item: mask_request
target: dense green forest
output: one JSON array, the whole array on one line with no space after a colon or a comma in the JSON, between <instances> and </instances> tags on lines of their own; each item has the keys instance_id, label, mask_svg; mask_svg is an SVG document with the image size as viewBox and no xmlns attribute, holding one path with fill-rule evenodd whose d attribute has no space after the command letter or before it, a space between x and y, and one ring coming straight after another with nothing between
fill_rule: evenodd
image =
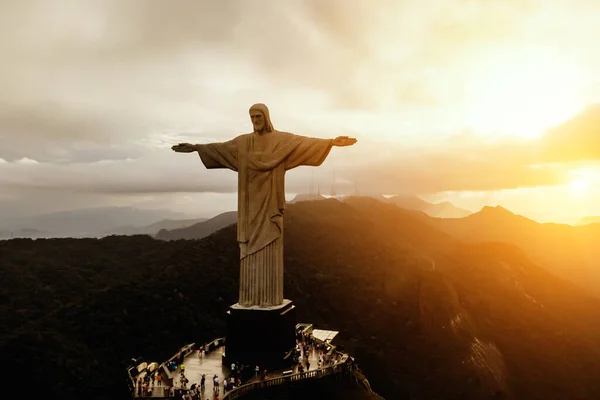
<instances>
[{"instance_id":1,"label":"dense green forest","mask_svg":"<svg viewBox=\"0 0 600 400\"><path fill-rule=\"evenodd\" d=\"M600 302L578 287L551 274L542 266L533 265L517 247L500 243L464 243L398 207L371 199L355 198L343 203L333 200L297 203L288 207L285 219L285 296L296 303L299 321L312 322L320 328L340 330L339 343L356 358L376 392L389 399L480 399L503 398L534 399L600 399ZM224 335L226 308L237 300L239 256L234 225L199 240L158 241L146 236L114 236L102 239L57 239L0 241L0 353L4 364L30 389L56 399L128 399L125 368L133 356L161 362L186 343L208 341Z\"/></svg>"}]
</instances>

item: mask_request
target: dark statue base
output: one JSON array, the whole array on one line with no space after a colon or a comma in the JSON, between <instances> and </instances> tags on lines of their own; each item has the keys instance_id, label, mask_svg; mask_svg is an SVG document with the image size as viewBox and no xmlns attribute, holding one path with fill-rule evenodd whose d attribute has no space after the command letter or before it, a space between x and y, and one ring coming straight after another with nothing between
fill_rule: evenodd
<instances>
[{"instance_id":1,"label":"dark statue base","mask_svg":"<svg viewBox=\"0 0 600 400\"><path fill-rule=\"evenodd\" d=\"M285 299L281 306L265 308L253 307L243 307L236 303L230 307L227 313L227 332L224 359L228 367L234 362L255 368L257 364L260 368L261 372L265 369L269 370L284 369L293 364L291 352L295 346L296 309L290 300Z\"/></svg>"}]
</instances>

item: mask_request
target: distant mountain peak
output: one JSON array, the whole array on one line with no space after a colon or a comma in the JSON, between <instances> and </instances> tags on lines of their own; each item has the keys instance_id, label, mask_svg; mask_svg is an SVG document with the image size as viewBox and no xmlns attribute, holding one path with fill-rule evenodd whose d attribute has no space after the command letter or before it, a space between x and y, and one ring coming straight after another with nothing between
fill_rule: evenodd
<instances>
[{"instance_id":1,"label":"distant mountain peak","mask_svg":"<svg viewBox=\"0 0 600 400\"><path fill-rule=\"evenodd\" d=\"M290 201L287 203L293 203L301 201L325 200L327 198L323 196L323 195L311 193L302 193L298 194Z\"/></svg>"},{"instance_id":2,"label":"distant mountain peak","mask_svg":"<svg viewBox=\"0 0 600 400\"><path fill-rule=\"evenodd\" d=\"M485 206L479 211L467 217L475 221L484 221L491 224L502 223L503 225L510 224L517 224L521 227L537 225L541 225L537 221L511 211L501 206Z\"/></svg>"},{"instance_id":3,"label":"distant mountain peak","mask_svg":"<svg viewBox=\"0 0 600 400\"><path fill-rule=\"evenodd\" d=\"M393 204L405 209L421 211L433 217L446 218L461 218L472 214L470 211L456 207L451 203L447 201L436 203L431 203L422 199L416 195L408 195L392 196L386 199L384 197L383 201Z\"/></svg>"},{"instance_id":4,"label":"distant mountain peak","mask_svg":"<svg viewBox=\"0 0 600 400\"><path fill-rule=\"evenodd\" d=\"M498 206L484 206L480 211L480 213L487 213L504 214L508 214L515 215L514 213L507 209L501 206L497 205Z\"/></svg>"},{"instance_id":5,"label":"distant mountain peak","mask_svg":"<svg viewBox=\"0 0 600 400\"><path fill-rule=\"evenodd\" d=\"M577 223L577 225L587 225L596 223L600 223L600 216L588 216L580 219Z\"/></svg>"}]
</instances>

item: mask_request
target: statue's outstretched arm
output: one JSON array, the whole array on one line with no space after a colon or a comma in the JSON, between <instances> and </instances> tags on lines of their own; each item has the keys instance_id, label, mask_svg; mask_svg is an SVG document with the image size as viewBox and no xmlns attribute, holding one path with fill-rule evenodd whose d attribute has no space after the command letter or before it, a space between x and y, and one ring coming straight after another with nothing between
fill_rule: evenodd
<instances>
[{"instance_id":1,"label":"statue's outstretched arm","mask_svg":"<svg viewBox=\"0 0 600 400\"><path fill-rule=\"evenodd\" d=\"M237 145L234 139L226 142L218 143L198 144L182 143L172 146L172 151L183 153L188 153L197 152L206 168L210 169L219 168L225 168L237 171L238 167L238 156Z\"/></svg>"}]
</instances>

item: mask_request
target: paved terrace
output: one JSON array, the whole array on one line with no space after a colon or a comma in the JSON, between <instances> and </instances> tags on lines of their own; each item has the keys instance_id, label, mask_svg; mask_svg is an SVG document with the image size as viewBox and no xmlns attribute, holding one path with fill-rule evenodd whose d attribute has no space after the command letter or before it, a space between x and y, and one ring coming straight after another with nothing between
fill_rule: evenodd
<instances>
[{"instance_id":1,"label":"paved terrace","mask_svg":"<svg viewBox=\"0 0 600 400\"><path fill-rule=\"evenodd\" d=\"M335 352L336 358L333 364L327 364L318 369L318 353L314 348L309 351L308 358L311 370L300 373L297 366L287 371L268 371L266 380L262 380L260 374L251 378L235 389L225 392L223 385L224 378L229 377L231 373L230 369L222 365L222 356L225 350L223 339L217 339L204 347L214 349L201 356L194 350L194 344L190 344L181 349L184 355L185 375L189 381L184 389L181 383L179 369L171 372L164 366L177 357L179 352L166 362L157 367L166 379L160 385L156 382L150 385L153 392L149 395L143 395L138 397L161 399L176 397L181 398L182 391L187 391L195 382L199 387L202 374L206 374L205 389L201 394L200 400L211 399L233 400L251 392L267 387L286 384L297 380L318 378L328 375L352 370L351 358L345 353ZM133 383L145 375L146 371L138 373L135 368L129 372ZM218 375L220 384L218 391L214 390L213 375ZM133 398L138 398L137 385ZM302 350L304 359L308 356Z\"/></svg>"}]
</instances>

